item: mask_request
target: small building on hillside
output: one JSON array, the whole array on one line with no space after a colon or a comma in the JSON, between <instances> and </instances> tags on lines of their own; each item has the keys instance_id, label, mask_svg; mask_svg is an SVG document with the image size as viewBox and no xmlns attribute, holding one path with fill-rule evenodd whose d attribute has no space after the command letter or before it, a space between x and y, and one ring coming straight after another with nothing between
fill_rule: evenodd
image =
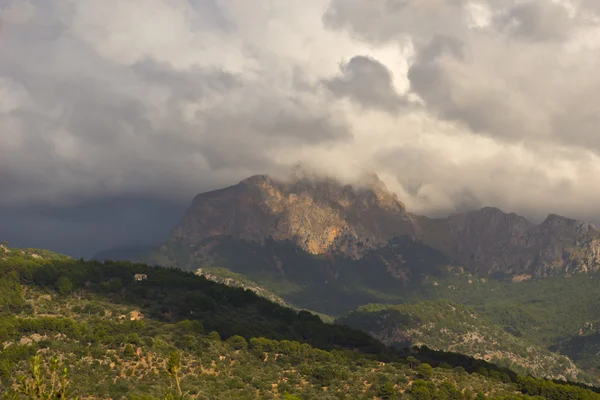
<instances>
[{"instance_id":1,"label":"small building on hillside","mask_svg":"<svg viewBox=\"0 0 600 400\"><path fill-rule=\"evenodd\" d=\"M135 274L134 277L135 280L138 281L146 280L147 279L147 275L145 274Z\"/></svg>"}]
</instances>

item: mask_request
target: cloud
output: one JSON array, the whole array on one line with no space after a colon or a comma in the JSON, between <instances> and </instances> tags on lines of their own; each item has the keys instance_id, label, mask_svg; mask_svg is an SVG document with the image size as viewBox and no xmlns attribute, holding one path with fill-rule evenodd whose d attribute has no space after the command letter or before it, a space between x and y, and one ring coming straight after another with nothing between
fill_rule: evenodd
<instances>
[{"instance_id":1,"label":"cloud","mask_svg":"<svg viewBox=\"0 0 600 400\"><path fill-rule=\"evenodd\" d=\"M397 93L394 85L392 75L385 65L374 59L367 56L355 56L346 63L342 63L340 67L341 76L336 77L324 80L325 86L336 96L342 98L348 98L354 101L361 106L367 109L379 109L390 112L398 112L400 107L409 105L407 100Z\"/></svg>"},{"instance_id":2,"label":"cloud","mask_svg":"<svg viewBox=\"0 0 600 400\"><path fill-rule=\"evenodd\" d=\"M230 185L254 173L278 173L299 162L310 163L320 170L347 180L366 168L377 171L413 212L437 215L489 204L535 217L552 212L593 219L599 213L600 195L593 180L600 168L600 74L600 35L598 2L585 0L556 1L538 0L305 0L300 8L283 1L209 0L0 0L0 206L11 227L2 229L42 239L54 228L61 229L66 210L83 209L97 202L115 202L103 212L103 227L118 223L130 206L114 199L137 199L148 204L175 204L183 209L195 193ZM93 219L79 218L80 223L70 220L69 229L81 237L108 230L97 226ZM41 215L41 210L54 210L37 237L33 215ZM163 208L140 206L150 220Z\"/></svg>"},{"instance_id":3,"label":"cloud","mask_svg":"<svg viewBox=\"0 0 600 400\"><path fill-rule=\"evenodd\" d=\"M331 29L341 29L348 30L357 38L378 44L384 42L403 40L407 38L418 38L438 34L457 34L466 30L468 23L468 16L462 11L467 1L461 0L375 0L371 1L357 0L332 0L323 18L325 26Z\"/></svg>"},{"instance_id":4,"label":"cloud","mask_svg":"<svg viewBox=\"0 0 600 400\"><path fill-rule=\"evenodd\" d=\"M191 196L197 190L257 171L278 168L268 159L270 151L349 140L351 135L343 119L327 106L319 85L282 65L270 64L273 57L252 52L252 36L262 32L248 31L215 2L113 0L104 2L86 1L13 3L3 18L5 33L1 40L2 52L12 57L0 57L0 118L5 129L0 134L0 165L7 176L3 182L16 182L0 202L67 202L82 198L139 194L178 196ZM26 9L29 20L24 21L22 9ZM278 62L293 64L284 56Z\"/></svg>"},{"instance_id":5,"label":"cloud","mask_svg":"<svg viewBox=\"0 0 600 400\"><path fill-rule=\"evenodd\" d=\"M551 141L567 146L576 146L600 152L600 142L594 126L600 123L600 114L592 111L600 96L598 75L593 72L600 67L600 57L583 44L582 37L593 35L598 32L597 22L591 22L587 7L570 10L562 3L536 0L504 2L489 2L486 9L491 16L486 24L469 28L467 2L446 0L418 2L404 1L345 2L333 0L325 18L331 28L349 30L352 35L382 43L395 38L401 46L400 38L407 35L414 39L415 56L408 72L410 91L421 98L430 112L438 117L465 124L469 131L505 141L526 141L537 147L540 141ZM398 22L416 12L416 24L368 24L364 21L374 10L391 15ZM453 15L458 13L463 16L443 21L437 18L441 9ZM419 18L429 20L430 24L424 24ZM431 26L422 29L421 24Z\"/></svg>"},{"instance_id":6,"label":"cloud","mask_svg":"<svg viewBox=\"0 0 600 400\"><path fill-rule=\"evenodd\" d=\"M571 22L571 18L566 7L558 3L534 1L518 3L499 12L494 21L498 28L519 39L539 41L554 40L562 40L567 38L569 34L575 27Z\"/></svg>"}]
</instances>

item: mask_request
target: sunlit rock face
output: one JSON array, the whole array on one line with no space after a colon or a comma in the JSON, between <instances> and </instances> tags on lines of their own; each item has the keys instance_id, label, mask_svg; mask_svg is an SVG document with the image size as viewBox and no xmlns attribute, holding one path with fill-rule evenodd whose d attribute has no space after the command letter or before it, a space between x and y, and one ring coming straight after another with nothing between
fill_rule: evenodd
<instances>
[{"instance_id":1,"label":"sunlit rock face","mask_svg":"<svg viewBox=\"0 0 600 400\"><path fill-rule=\"evenodd\" d=\"M307 252L316 255L339 253L352 257L360 257L366 250L385 245L390 238L400 236L416 237L416 225L402 203L385 186L375 175L361 187L344 185L332 179L319 179L303 176L287 180L277 180L268 176L260 175L248 178L236 185L220 190L197 195L172 238L192 245L212 236L225 236L262 243L269 237L275 240L291 240Z\"/></svg>"},{"instance_id":2,"label":"sunlit rock face","mask_svg":"<svg viewBox=\"0 0 600 400\"><path fill-rule=\"evenodd\" d=\"M375 250L390 246L390 239L399 238L424 245L445 255L455 265L462 266L470 273L488 275L500 273L515 276L543 276L594 271L600 269L600 233L592 224L551 214L542 224L537 225L516 214L489 207L440 219L432 219L409 213L398 199L375 174L366 174L351 185L301 170L296 170L285 179L262 175L252 176L231 187L197 195L169 241L199 251L208 245L206 239L224 237L261 244L268 240L291 242L307 253L318 256L333 255L356 260ZM382 260L389 270L391 264L414 268L403 261L403 254L386 255Z\"/></svg>"}]
</instances>

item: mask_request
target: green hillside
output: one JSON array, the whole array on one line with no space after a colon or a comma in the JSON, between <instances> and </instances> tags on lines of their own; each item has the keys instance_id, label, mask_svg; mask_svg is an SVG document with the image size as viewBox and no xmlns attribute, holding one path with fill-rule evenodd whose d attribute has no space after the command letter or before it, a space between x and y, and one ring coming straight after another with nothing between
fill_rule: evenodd
<instances>
[{"instance_id":1,"label":"green hillside","mask_svg":"<svg viewBox=\"0 0 600 400\"><path fill-rule=\"evenodd\" d=\"M507 332L488 318L479 314L475 310L460 304L446 301L432 301L393 306L389 305L366 305L337 321L368 332L386 344L400 346L425 345L437 349L459 352L506 367L521 373L558 379L581 380L592 380L587 377L568 359Z\"/></svg>"},{"instance_id":2,"label":"green hillside","mask_svg":"<svg viewBox=\"0 0 600 400\"><path fill-rule=\"evenodd\" d=\"M510 280L478 279L465 277L439 285L424 295L416 293L411 297L412 302L435 298L447 299L473 307L479 315L487 318L502 327L505 331L536 345L558 351L574 360L581 367L597 376L600 365L600 337L597 332L600 325L600 273L592 273L569 276L551 277L514 282Z\"/></svg>"},{"instance_id":3,"label":"green hillside","mask_svg":"<svg viewBox=\"0 0 600 400\"><path fill-rule=\"evenodd\" d=\"M4 249L0 257L0 284L3 289L0 306L0 381L6 398L88 398L309 399L383 399L404 398L427 399L521 398L537 395L555 399L594 399L600 396L589 389L539 379L520 377L508 370L459 354L434 351L427 348L391 349L363 333L344 326L327 324L308 312L300 312L272 303L249 290L228 287L187 272L124 262L83 262L52 255Z\"/></svg>"},{"instance_id":4,"label":"green hillside","mask_svg":"<svg viewBox=\"0 0 600 400\"><path fill-rule=\"evenodd\" d=\"M564 356L575 362L578 368L585 372L585 380L599 381L600 375L600 344L597 328L600 324L600 293L597 289L599 273L567 275L534 279L527 276L515 277L500 274L482 277L466 272L460 267L445 265L447 261L427 247L416 248L400 241L358 260L342 258L313 256L286 242L270 242L263 246L247 242L232 241L225 238L212 247L208 253L194 253L187 249L165 246L165 259L180 268L191 269L193 265L208 265L202 269L211 270L211 262L228 267L217 269L222 276L233 274L251 282L271 299L303 309L308 309L339 316L367 304L400 304L426 301L447 300L470 307L498 331L496 336L497 346L486 342L480 345L489 347L486 351L468 352L479 357L489 358L500 347L514 349L501 357L511 361L512 368L532 368L544 375L561 376L569 370L568 376L580 375ZM391 279L384 261L392 258L392 252L401 246L410 265L418 261L436 266L421 271L419 264L408 269L409 276ZM422 336L421 342L447 351L454 348L436 342L433 337ZM542 355L532 362L531 355L514 357L531 346L534 355ZM562 366L563 373L557 372L556 359ZM336 267L339 271L335 280L331 277ZM176 260L189 260L187 264L177 264Z\"/></svg>"}]
</instances>

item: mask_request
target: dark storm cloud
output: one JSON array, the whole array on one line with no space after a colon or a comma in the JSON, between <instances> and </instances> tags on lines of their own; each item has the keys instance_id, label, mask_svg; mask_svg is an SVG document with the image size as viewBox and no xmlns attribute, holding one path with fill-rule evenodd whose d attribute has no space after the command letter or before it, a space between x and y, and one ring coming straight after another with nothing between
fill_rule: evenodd
<instances>
[{"instance_id":1,"label":"dark storm cloud","mask_svg":"<svg viewBox=\"0 0 600 400\"><path fill-rule=\"evenodd\" d=\"M9 245L17 247L32 247L51 248L55 251L74 256L87 258L91 257L99 250L112 248L151 245L161 243L182 216L187 204L174 203L151 198L110 198L89 200L66 207L50 206L46 204L10 207L0 207L0 237L8 240Z\"/></svg>"},{"instance_id":2,"label":"dark storm cloud","mask_svg":"<svg viewBox=\"0 0 600 400\"><path fill-rule=\"evenodd\" d=\"M366 56L355 56L346 63L342 63L340 67L341 76L328 79L324 81L325 86L336 96L348 98L366 109L380 109L389 112L396 112L402 105L406 105L407 101L400 95L396 91L393 84L393 79L392 75L385 65L374 59Z\"/></svg>"}]
</instances>

